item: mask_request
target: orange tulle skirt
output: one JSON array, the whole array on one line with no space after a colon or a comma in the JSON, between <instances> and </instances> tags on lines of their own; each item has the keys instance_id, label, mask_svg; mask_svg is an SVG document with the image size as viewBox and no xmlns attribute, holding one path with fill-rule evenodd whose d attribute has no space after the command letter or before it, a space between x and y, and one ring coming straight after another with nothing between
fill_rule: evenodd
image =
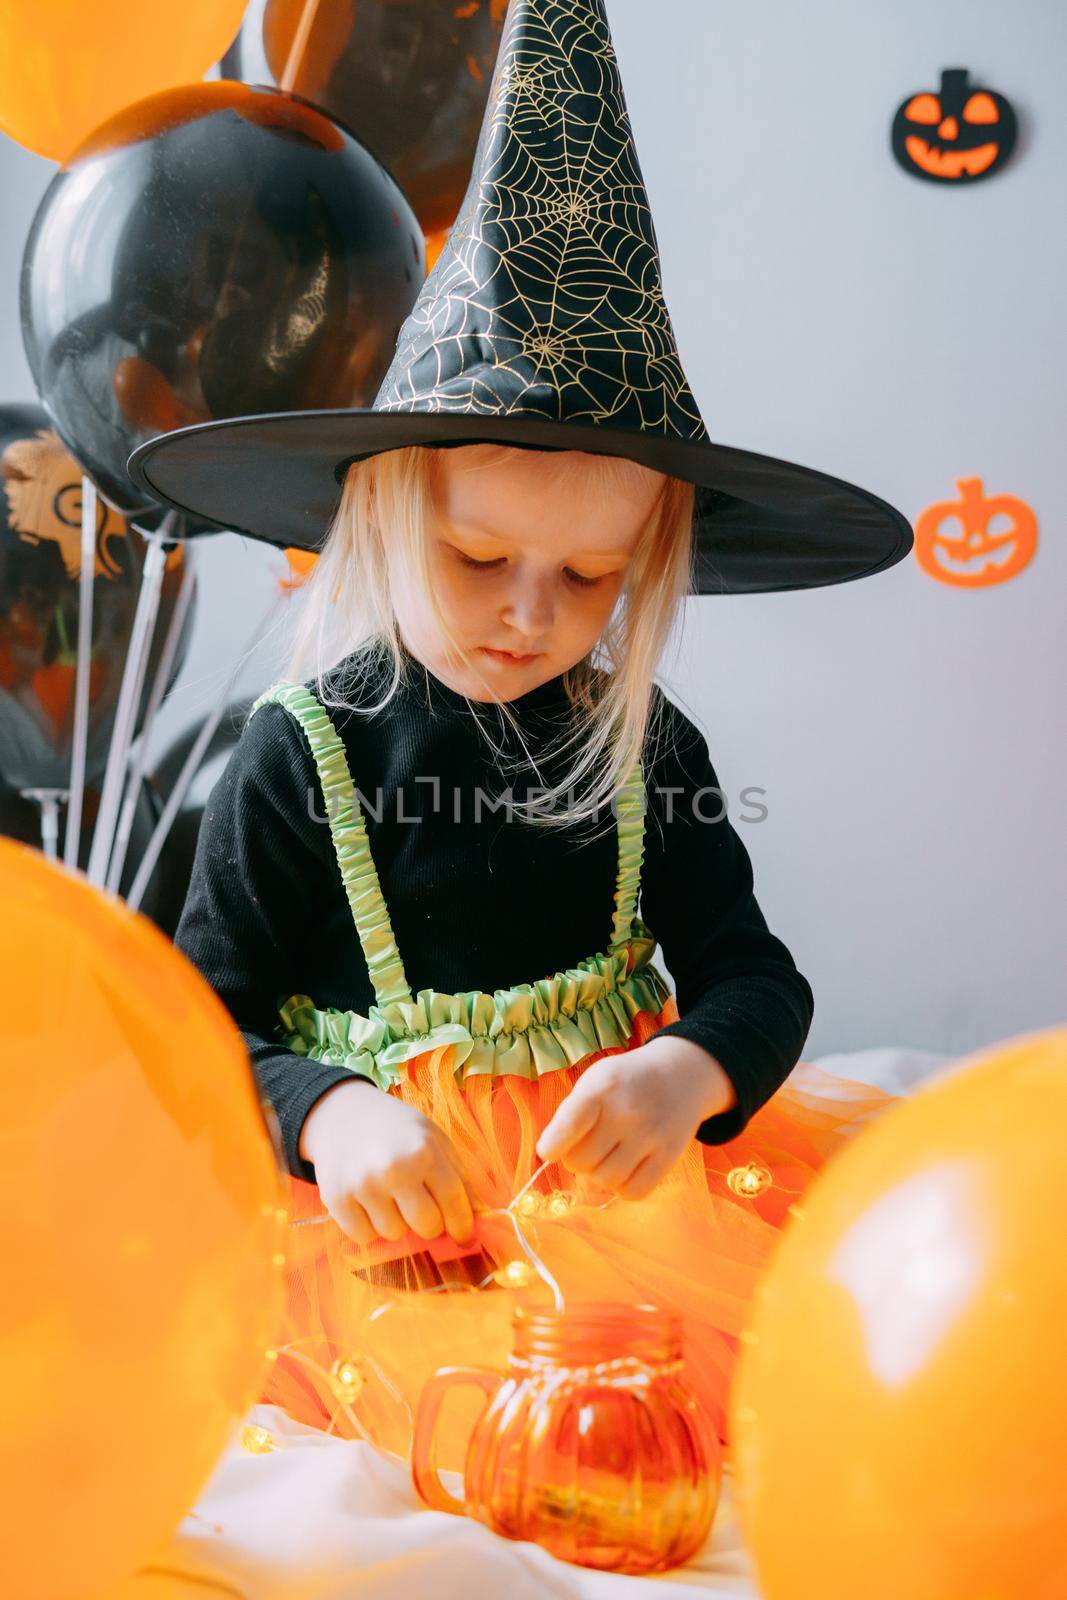
<instances>
[{"instance_id":1,"label":"orange tulle skirt","mask_svg":"<svg viewBox=\"0 0 1067 1600\"><path fill-rule=\"evenodd\" d=\"M512 1341L512 1318L517 1305L565 1305L596 1300L673 1307L684 1315L689 1383L706 1405L723 1445L729 1444L727 1395L755 1287L807 1186L843 1144L898 1097L801 1062L738 1138L721 1146L693 1141L657 1189L642 1201L626 1202L588 1178L537 1158L535 1141L577 1079L595 1061L636 1047L679 1016L672 996L657 1017L639 1011L629 1043L536 1078L473 1076L459 1088L451 1065L452 1045L428 1051L406 1063L406 1076L390 1090L439 1124L460 1153L475 1212L474 1239L461 1247L447 1236L356 1244L325 1211L317 1187L291 1177L286 1308L260 1400L280 1406L298 1421L344 1437L365 1439L397 1459L410 1460L412 1421L423 1384L442 1366L478 1365L504 1372ZM468 1387L451 1398L438 1428L438 1460L443 1469L461 1470L471 1425L481 1401Z\"/></svg>"}]
</instances>

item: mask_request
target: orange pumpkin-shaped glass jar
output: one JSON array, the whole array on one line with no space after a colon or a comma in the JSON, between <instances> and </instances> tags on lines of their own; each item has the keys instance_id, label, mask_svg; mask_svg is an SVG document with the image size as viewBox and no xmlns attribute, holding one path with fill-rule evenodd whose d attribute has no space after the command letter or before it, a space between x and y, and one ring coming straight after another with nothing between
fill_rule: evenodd
<instances>
[{"instance_id":1,"label":"orange pumpkin-shaped glass jar","mask_svg":"<svg viewBox=\"0 0 1067 1600\"><path fill-rule=\"evenodd\" d=\"M650 1306L586 1304L559 1311L519 1307L513 1320L514 1344L506 1375L478 1367L443 1367L424 1387L416 1414L412 1466L415 1489L430 1508L470 1515L506 1538L534 1541L559 1558L576 1564L633 1574L661 1571L686 1561L708 1537L721 1485L721 1451L716 1431L683 1377L683 1335L680 1315ZM436 1468L435 1431L442 1402L450 1386L468 1381L481 1387L489 1400L472 1431L464 1472L465 1504L447 1493Z\"/></svg>"}]
</instances>

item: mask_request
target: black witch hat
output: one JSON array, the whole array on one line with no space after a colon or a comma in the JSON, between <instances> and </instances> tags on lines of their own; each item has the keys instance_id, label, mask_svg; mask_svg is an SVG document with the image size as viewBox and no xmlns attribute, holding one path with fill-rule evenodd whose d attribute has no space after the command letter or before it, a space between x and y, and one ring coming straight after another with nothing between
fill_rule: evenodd
<instances>
[{"instance_id":1,"label":"black witch hat","mask_svg":"<svg viewBox=\"0 0 1067 1600\"><path fill-rule=\"evenodd\" d=\"M900 512L867 491L806 467L711 441L683 371L663 292L657 241L602 0L511 0L470 183L460 215L399 336L396 353L371 408L319 409L238 417L178 429L143 443L128 459L133 481L169 506L275 544L317 550L322 544L350 463L401 446L449 447L481 442L622 456L695 484L693 593L722 593L798 589L866 577L896 563L912 548L912 530Z\"/></svg>"}]
</instances>

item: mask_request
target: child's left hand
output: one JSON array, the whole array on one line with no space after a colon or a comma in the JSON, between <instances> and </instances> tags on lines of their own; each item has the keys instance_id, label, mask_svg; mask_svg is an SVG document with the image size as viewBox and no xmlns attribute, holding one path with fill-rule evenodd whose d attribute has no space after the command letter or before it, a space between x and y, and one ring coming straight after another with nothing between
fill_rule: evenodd
<instances>
[{"instance_id":1,"label":"child's left hand","mask_svg":"<svg viewBox=\"0 0 1067 1600\"><path fill-rule=\"evenodd\" d=\"M540 1160L561 1160L571 1172L588 1174L626 1200L645 1198L670 1170L705 1119L736 1104L736 1093L724 1069L714 1056L693 1041L672 1035L666 1038L654 1037L627 1052L595 1062L581 1075L542 1132L535 1147Z\"/></svg>"}]
</instances>

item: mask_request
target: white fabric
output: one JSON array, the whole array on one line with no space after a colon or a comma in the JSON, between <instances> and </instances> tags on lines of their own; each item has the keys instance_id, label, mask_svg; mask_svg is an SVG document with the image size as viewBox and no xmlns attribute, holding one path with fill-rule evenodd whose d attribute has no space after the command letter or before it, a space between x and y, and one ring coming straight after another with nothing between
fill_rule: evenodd
<instances>
[{"instance_id":1,"label":"white fabric","mask_svg":"<svg viewBox=\"0 0 1067 1600\"><path fill-rule=\"evenodd\" d=\"M598 1572L559 1561L533 1543L504 1540L473 1519L428 1510L417 1500L408 1471L361 1443L336 1439L298 1424L275 1406L256 1406L245 1420L268 1427L278 1448L263 1455L249 1454L235 1437L194 1509L181 1525L172 1547L153 1564L190 1578L211 1579L250 1600L498 1600L622 1600L644 1582L667 1585L671 1600L689 1597L753 1597L756 1591L731 1508L731 1473L727 1472L711 1538L695 1562L650 1581ZM454 1494L462 1493L458 1475L445 1473L445 1486Z\"/></svg>"},{"instance_id":2,"label":"white fabric","mask_svg":"<svg viewBox=\"0 0 1067 1600\"><path fill-rule=\"evenodd\" d=\"M702 1551L684 1567L647 1579L598 1572L558 1561L533 1543L503 1540L475 1520L427 1510L417 1499L407 1469L358 1442L341 1440L296 1423L277 1407L256 1406L243 1421L268 1428L276 1447L265 1454L251 1454L241 1445L239 1428L197 1503L153 1565L252 1600L484 1600L630 1600L640 1586L675 1599L760 1596L735 1517L732 1470L728 1467L712 1532ZM827 1070L904 1094L939 1073L951 1058L892 1048L821 1057L815 1063ZM458 1476L444 1475L452 1494L462 1493Z\"/></svg>"},{"instance_id":3,"label":"white fabric","mask_svg":"<svg viewBox=\"0 0 1067 1600\"><path fill-rule=\"evenodd\" d=\"M956 1065L956 1058L941 1054L894 1047L882 1047L847 1053L839 1053L813 1058L813 1064L834 1075L855 1079L898 1095L906 1094Z\"/></svg>"}]
</instances>

